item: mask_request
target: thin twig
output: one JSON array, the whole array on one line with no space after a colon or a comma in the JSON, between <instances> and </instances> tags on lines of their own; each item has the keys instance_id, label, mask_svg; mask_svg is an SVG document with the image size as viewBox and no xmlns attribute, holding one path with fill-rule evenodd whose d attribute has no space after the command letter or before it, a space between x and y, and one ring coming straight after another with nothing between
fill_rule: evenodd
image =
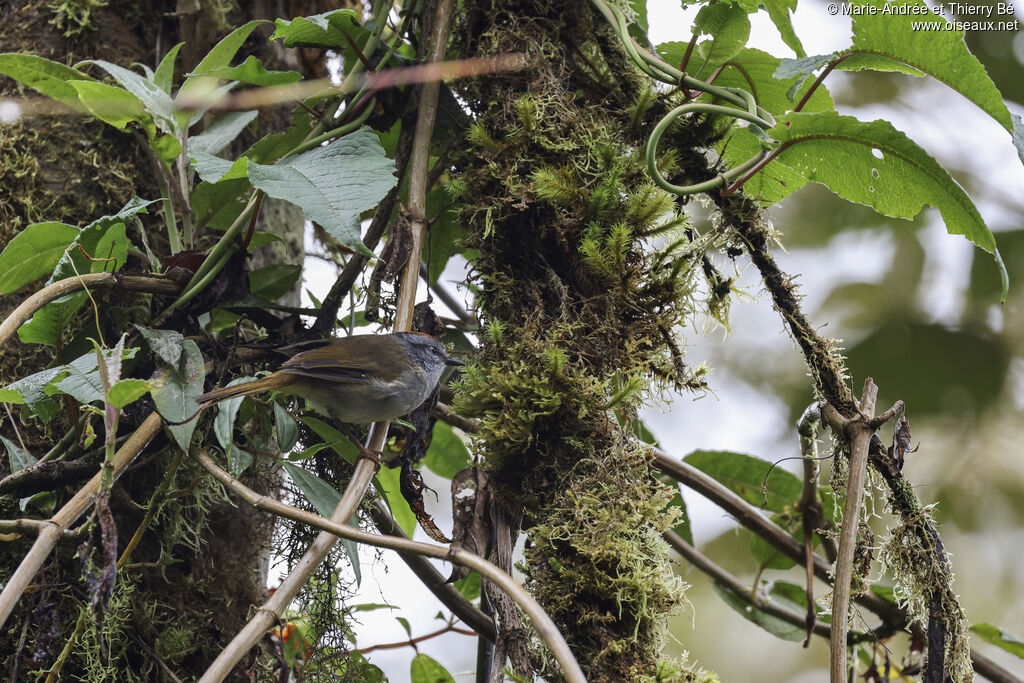
<instances>
[{"instance_id":1,"label":"thin twig","mask_svg":"<svg viewBox=\"0 0 1024 683\"><path fill-rule=\"evenodd\" d=\"M849 604L856 536L860 520L860 509L863 501L871 436L880 424L877 420L887 416L891 419L899 409L895 406L877 419L874 414L878 388L871 378L866 378L858 407L859 415L848 420L842 419L836 409L826 405L824 413L835 434L843 434L850 441L850 462L842 524L839 538L832 603L832 619L833 629L830 640L830 683L845 683L847 674L847 641Z\"/></svg>"},{"instance_id":2,"label":"thin twig","mask_svg":"<svg viewBox=\"0 0 1024 683\"><path fill-rule=\"evenodd\" d=\"M21 325L32 317L34 313L47 304L67 294L81 290L84 286L95 287L117 287L127 290L153 293L174 294L180 290L180 285L168 279L154 276L132 276L109 273L96 273L67 278L47 286L29 297L10 313L0 326L0 344L5 343Z\"/></svg>"},{"instance_id":3,"label":"thin twig","mask_svg":"<svg viewBox=\"0 0 1024 683\"><path fill-rule=\"evenodd\" d=\"M549 617L535 600L507 574L495 565L469 551L396 537L373 534L348 525L344 520L338 521L298 509L251 490L218 465L204 452L197 450L193 455L202 466L230 490L258 509L320 529L329 536L339 537L374 546L436 558L473 569L508 593L532 620L539 636L545 641L561 666L566 679L573 682L585 683L585 678L563 637ZM210 674L209 669L204 676L204 681Z\"/></svg>"},{"instance_id":4,"label":"thin twig","mask_svg":"<svg viewBox=\"0 0 1024 683\"><path fill-rule=\"evenodd\" d=\"M398 649L406 647L414 647L418 644L451 632L469 636L477 636L478 634L472 631L456 627L454 623L453 619L449 619L448 623L443 627L429 633L402 641L389 643L385 643L356 649L359 653L365 655L378 650Z\"/></svg>"},{"instance_id":5,"label":"thin twig","mask_svg":"<svg viewBox=\"0 0 1024 683\"><path fill-rule=\"evenodd\" d=\"M4 624L27 587L65 531L93 504L94 498L100 489L103 473L99 471L54 515L46 522L47 528L41 530L37 539L0 594L0 627ZM162 425L160 417L155 412L150 414L114 456L113 471L115 477L119 476L157 433Z\"/></svg>"}]
</instances>

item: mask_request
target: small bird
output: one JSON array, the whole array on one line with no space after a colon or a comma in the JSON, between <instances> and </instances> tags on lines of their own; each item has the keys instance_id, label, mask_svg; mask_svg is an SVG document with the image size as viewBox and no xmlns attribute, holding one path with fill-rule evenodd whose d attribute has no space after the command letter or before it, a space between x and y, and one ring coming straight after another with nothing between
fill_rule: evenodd
<instances>
[{"instance_id":1,"label":"small bird","mask_svg":"<svg viewBox=\"0 0 1024 683\"><path fill-rule=\"evenodd\" d=\"M390 420L407 414L424 402L435 388L446 366L460 366L465 364L452 357L437 340L426 334L410 332L378 335L357 335L315 342L307 342L283 349L306 348L289 359L275 372L261 379L211 391L196 398L196 402L205 405L240 396L273 390L278 390L304 398L317 411L344 423L359 424Z\"/></svg>"}]
</instances>

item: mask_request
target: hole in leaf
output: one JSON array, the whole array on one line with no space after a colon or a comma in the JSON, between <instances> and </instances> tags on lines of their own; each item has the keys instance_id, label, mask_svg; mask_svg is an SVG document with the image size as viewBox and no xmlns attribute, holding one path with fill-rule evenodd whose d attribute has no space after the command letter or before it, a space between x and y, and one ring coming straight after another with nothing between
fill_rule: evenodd
<instances>
[{"instance_id":1,"label":"hole in leaf","mask_svg":"<svg viewBox=\"0 0 1024 683\"><path fill-rule=\"evenodd\" d=\"M877 148L872 148L871 152L874 157L878 159L883 159L884 155L881 150Z\"/></svg>"},{"instance_id":2,"label":"hole in leaf","mask_svg":"<svg viewBox=\"0 0 1024 683\"><path fill-rule=\"evenodd\" d=\"M872 177L877 179L878 177L879 179L880 174L877 168L872 168L870 172Z\"/></svg>"}]
</instances>

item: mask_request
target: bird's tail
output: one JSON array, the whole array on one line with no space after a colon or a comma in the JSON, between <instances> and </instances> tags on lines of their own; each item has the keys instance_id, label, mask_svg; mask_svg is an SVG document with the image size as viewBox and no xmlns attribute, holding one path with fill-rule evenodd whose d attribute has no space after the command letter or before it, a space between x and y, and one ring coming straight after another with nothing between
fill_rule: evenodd
<instances>
[{"instance_id":1,"label":"bird's tail","mask_svg":"<svg viewBox=\"0 0 1024 683\"><path fill-rule=\"evenodd\" d=\"M213 390L197 397L194 402L202 404L215 403L232 398L281 388L285 378L277 372L266 377L231 386Z\"/></svg>"}]
</instances>

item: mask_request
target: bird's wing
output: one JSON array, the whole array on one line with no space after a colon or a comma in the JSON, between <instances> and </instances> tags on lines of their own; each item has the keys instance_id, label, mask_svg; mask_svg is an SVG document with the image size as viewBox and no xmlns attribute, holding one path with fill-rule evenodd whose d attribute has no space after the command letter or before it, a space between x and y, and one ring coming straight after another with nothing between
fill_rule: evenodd
<instances>
[{"instance_id":1,"label":"bird's wing","mask_svg":"<svg viewBox=\"0 0 1024 683\"><path fill-rule=\"evenodd\" d=\"M353 357L354 348L349 345L339 347L336 343L304 351L292 357L281 366L278 372L302 376L320 380L347 383L366 383L368 379L367 366L364 359Z\"/></svg>"}]
</instances>

